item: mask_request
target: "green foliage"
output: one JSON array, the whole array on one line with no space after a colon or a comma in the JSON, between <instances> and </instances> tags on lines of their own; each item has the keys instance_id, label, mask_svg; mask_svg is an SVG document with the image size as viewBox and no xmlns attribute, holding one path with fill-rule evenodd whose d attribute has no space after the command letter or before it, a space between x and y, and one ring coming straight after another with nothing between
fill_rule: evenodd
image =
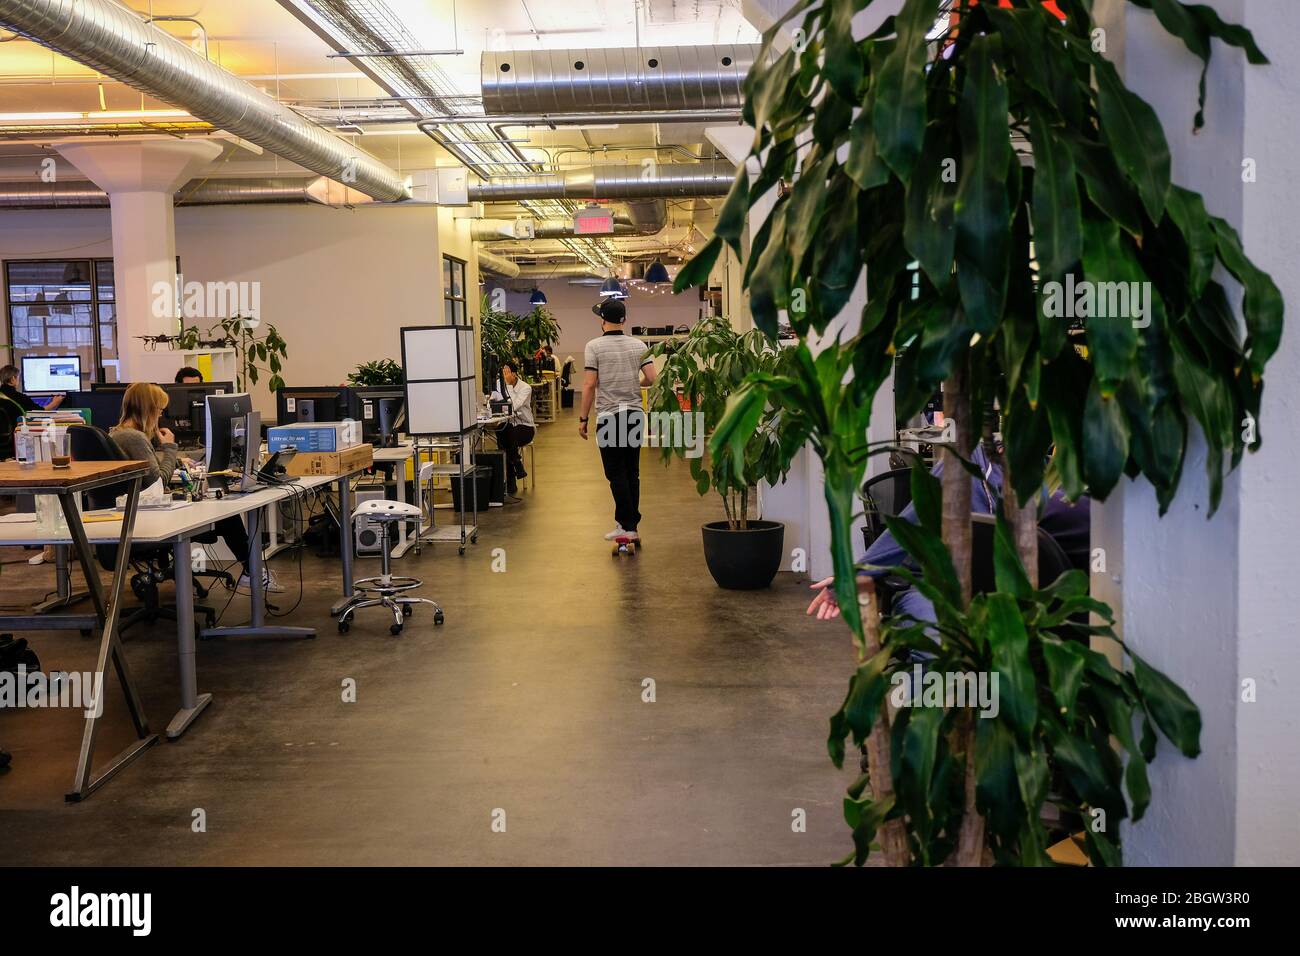
<instances>
[{"instance_id":1,"label":"green foliage","mask_svg":"<svg viewBox=\"0 0 1300 956\"><path fill-rule=\"evenodd\" d=\"M287 344L274 325L268 324L265 332L258 332L261 321L236 315L221 319L207 330L206 337L211 338L218 333L235 349L238 363L236 387L242 392L258 382L260 374L269 373L268 387L273 393L285 385L281 374L287 355ZM203 335L196 325L182 328L178 341L179 348L194 349Z\"/></svg>"},{"instance_id":2,"label":"green foliage","mask_svg":"<svg viewBox=\"0 0 1300 956\"><path fill-rule=\"evenodd\" d=\"M733 395L709 446L715 455L745 439L757 410L776 406L780 447L791 455L809 441L824 463L837 599L864 657L867 644L857 598L851 527L868 452L865 435L872 399L893 368L898 418L910 418L956 369L968 369L970 408L1000 407L1007 460L1018 500L1029 501L1048 478L1071 496L1105 497L1124 474L1151 482L1163 514L1178 490L1193 421L1206 437L1211 513L1219 504L1225 470L1240 464L1260 408L1264 368L1280 341L1284 306L1275 283L1248 259L1232 226L1208 214L1202 197L1171 182L1170 149L1156 115L1093 47L1090 2L1061 0L1065 24L1029 0L962 8L959 28L926 40L938 18L940 0L909 0L872 35L854 42L847 24L872 0L800 2L764 35L764 51L746 80L744 117L756 132L750 155L760 170L752 181L742 168L721 210L714 237L677 276L677 291L703 282L725 243L746 259L744 281L756 325L773 338L782 312L803 341L824 336L866 269L867 298L857 335L835 340L815 357L802 342L779 373L754 373ZM1033 824L1045 790L1048 757L1079 806L1106 808L1115 826L1107 835L1089 834L1089 851L1098 862L1119 863L1118 820L1125 815L1111 733L1130 757L1124 776L1136 818L1150 794L1145 782L1146 747L1132 748L1128 722L1141 715L1192 756L1200 719L1187 696L1135 656L1132 674L1111 670L1102 657L1059 638L1063 605L1085 601L1086 581L1057 582L1036 593L1004 564L997 591L962 608L951 562L933 533L898 527L899 540L928 571L918 586L943 609L937 646L921 629L889 626L883 649L861 665L873 682L884 678L895 650L910 641L954 665L1002 668L1015 692L998 721L978 721L969 755L947 746L949 718L904 716L890 733L896 759L919 773L874 807L861 781L845 804L860 862L880 823L906 815L914 862L946 859L962 807L946 797L973 759L989 844L1002 862L1042 863L1041 833ZM1214 39L1244 49L1251 63L1267 62L1247 30L1224 22L1208 7L1169 0L1137 0L1205 63ZM1075 323L1051 308L1071 283L1101 291L1129 282L1149 292L1149 308ZM856 705L835 718L860 742L870 730L875 684L850 690ZM1239 335L1226 289L1211 276L1217 262L1241 284L1245 335ZM779 28L800 15L803 43L769 58ZM771 211L743 248L748 211L770 201Z\"/></svg>"},{"instance_id":3,"label":"green foliage","mask_svg":"<svg viewBox=\"0 0 1300 956\"><path fill-rule=\"evenodd\" d=\"M914 676L913 653L925 654L924 672L997 676L997 704L976 720L973 753L962 753L957 746L959 722L978 706L974 684L964 687L966 706L926 697L918 686L911 706L898 710L893 721L895 802L875 823L895 818L903 822L917 863L937 866L951 855L962 815L963 792L959 785L967 760L976 761L979 805L986 818L988 843L998 864L1047 865L1048 830L1041 820L1044 804L1053 804L1088 833L1088 852L1095 865L1111 865L1121 860L1121 822L1141 819L1151 798L1146 769L1156 752L1155 728L1188 757L1199 753L1200 716L1184 691L1121 643L1133 668L1114 668L1106 656L1089 648L1090 637L1116 639L1110 609L1088 596L1087 575L1072 570L1038 590L1031 589L1005 520L1000 521L993 541L998 592L976 595L965 608L951 585L952 559L941 538L938 509L921 507L916 524L886 517L890 529L907 548L913 563L891 569L891 573L915 584L936 607L934 624L896 615L884 620L878 657L853 673L843 705L831 719L830 754L837 767L843 763L847 739L861 746L886 701L907 702L905 679ZM938 501L939 481L918 465L912 474L918 500ZM861 797L846 819L852 828L860 825ZM854 861L861 865L870 853L869 843L856 851ZM1089 614L1097 615L1098 625L1086 624ZM1139 745L1134 729L1141 726L1143 743Z\"/></svg>"},{"instance_id":4,"label":"green foliage","mask_svg":"<svg viewBox=\"0 0 1300 956\"><path fill-rule=\"evenodd\" d=\"M531 358L544 345L553 345L558 339L561 329L550 312L542 305L537 305L528 313L520 315L492 308L489 295L483 294L480 305L480 339L484 383L496 380L502 362L511 361L519 363Z\"/></svg>"},{"instance_id":5,"label":"green foliage","mask_svg":"<svg viewBox=\"0 0 1300 956\"><path fill-rule=\"evenodd\" d=\"M649 390L648 405L650 413L687 414L683 421L701 422L706 435L711 434L726 413L728 397L751 376L775 374L783 363L782 353L758 329L739 334L724 317L702 319L685 338L655 344L647 352L647 358L664 357L664 365ZM687 457L692 450L686 442L665 442L659 446L665 463L675 457L688 460L700 495L712 489L722 497L730 528L748 528L750 489L760 480L779 482L789 467L790 450L781 447L775 409L761 402L746 407L739 426L731 428L725 448L709 457ZM691 432L693 442L702 444L703 437Z\"/></svg>"},{"instance_id":6,"label":"green foliage","mask_svg":"<svg viewBox=\"0 0 1300 956\"><path fill-rule=\"evenodd\" d=\"M348 384L354 386L395 386L404 384L404 371L401 365L393 359L382 359L360 364L348 376Z\"/></svg>"}]
</instances>

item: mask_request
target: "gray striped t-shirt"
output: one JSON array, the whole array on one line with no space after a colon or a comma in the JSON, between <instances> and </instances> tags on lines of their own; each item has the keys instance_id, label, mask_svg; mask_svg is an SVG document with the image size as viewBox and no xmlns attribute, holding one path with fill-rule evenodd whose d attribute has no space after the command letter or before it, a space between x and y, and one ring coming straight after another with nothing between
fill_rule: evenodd
<instances>
[{"instance_id":1,"label":"gray striped t-shirt","mask_svg":"<svg viewBox=\"0 0 1300 956\"><path fill-rule=\"evenodd\" d=\"M585 369L597 371L598 377L596 416L611 414L627 408L641 408L640 368L653 363L651 359L642 357L648 348L643 342L620 331L612 331L588 342L585 348Z\"/></svg>"}]
</instances>

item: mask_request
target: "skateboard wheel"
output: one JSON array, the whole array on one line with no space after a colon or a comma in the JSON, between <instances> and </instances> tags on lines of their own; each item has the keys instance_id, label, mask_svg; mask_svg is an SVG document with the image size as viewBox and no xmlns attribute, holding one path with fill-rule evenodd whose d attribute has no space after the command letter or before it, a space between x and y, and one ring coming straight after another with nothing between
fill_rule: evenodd
<instances>
[{"instance_id":1,"label":"skateboard wheel","mask_svg":"<svg viewBox=\"0 0 1300 956\"><path fill-rule=\"evenodd\" d=\"M442 625L444 622L444 616L443 611L439 610L435 613L434 620L434 625Z\"/></svg>"}]
</instances>

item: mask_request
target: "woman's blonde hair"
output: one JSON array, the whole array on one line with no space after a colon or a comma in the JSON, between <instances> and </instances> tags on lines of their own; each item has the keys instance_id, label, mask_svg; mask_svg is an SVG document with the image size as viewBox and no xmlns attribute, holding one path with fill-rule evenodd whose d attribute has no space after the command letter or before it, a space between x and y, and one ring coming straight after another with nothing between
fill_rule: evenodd
<instances>
[{"instance_id":1,"label":"woman's blonde hair","mask_svg":"<svg viewBox=\"0 0 1300 956\"><path fill-rule=\"evenodd\" d=\"M169 401L168 393L156 384L139 382L130 385L123 395L120 418L117 428L133 428L140 431L152 441L158 436L157 423L159 414L168 407Z\"/></svg>"}]
</instances>

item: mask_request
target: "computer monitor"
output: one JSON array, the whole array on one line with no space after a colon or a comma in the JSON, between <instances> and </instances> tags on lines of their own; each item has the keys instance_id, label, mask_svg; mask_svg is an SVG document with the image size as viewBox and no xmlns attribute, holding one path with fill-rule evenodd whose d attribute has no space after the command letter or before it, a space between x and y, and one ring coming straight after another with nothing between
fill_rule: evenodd
<instances>
[{"instance_id":1,"label":"computer monitor","mask_svg":"<svg viewBox=\"0 0 1300 956\"><path fill-rule=\"evenodd\" d=\"M90 414L90 424L108 431L120 422L123 394L122 390L92 390L67 393L61 408L76 408L88 410Z\"/></svg>"},{"instance_id":2,"label":"computer monitor","mask_svg":"<svg viewBox=\"0 0 1300 956\"><path fill-rule=\"evenodd\" d=\"M206 398L210 395L222 395L234 392L233 383L225 382L187 384L165 384L160 386L168 394L168 405L162 416L162 423L175 433L178 443L189 446L202 442L206 435Z\"/></svg>"},{"instance_id":3,"label":"computer monitor","mask_svg":"<svg viewBox=\"0 0 1300 956\"><path fill-rule=\"evenodd\" d=\"M405 390L403 386L370 386L351 388L355 403L360 413L363 441L382 447L396 446L397 433L405 426Z\"/></svg>"},{"instance_id":4,"label":"computer monitor","mask_svg":"<svg viewBox=\"0 0 1300 956\"><path fill-rule=\"evenodd\" d=\"M286 386L277 391L277 420L280 425L302 422L339 422L347 420L356 420L361 416L354 390L346 386Z\"/></svg>"},{"instance_id":5,"label":"computer monitor","mask_svg":"<svg viewBox=\"0 0 1300 956\"><path fill-rule=\"evenodd\" d=\"M257 463L261 439L260 414L252 409L252 398L246 393L206 396L205 435L205 467L210 476L214 472L235 472L236 476L223 479L209 477L209 484L223 483L228 490L249 490L256 485Z\"/></svg>"},{"instance_id":6,"label":"computer monitor","mask_svg":"<svg viewBox=\"0 0 1300 956\"><path fill-rule=\"evenodd\" d=\"M31 393L63 393L80 390L81 386L81 359L76 355L64 356L22 356L22 378L24 391Z\"/></svg>"}]
</instances>

